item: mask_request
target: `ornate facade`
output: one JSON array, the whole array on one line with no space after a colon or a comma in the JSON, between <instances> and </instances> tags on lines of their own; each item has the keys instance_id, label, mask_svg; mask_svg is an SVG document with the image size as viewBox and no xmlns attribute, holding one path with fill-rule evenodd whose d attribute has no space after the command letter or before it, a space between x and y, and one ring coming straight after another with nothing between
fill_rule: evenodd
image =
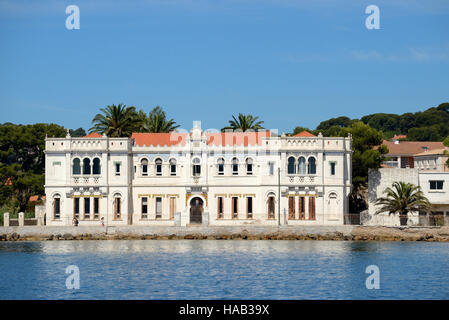
<instances>
[{"instance_id":1,"label":"ornate facade","mask_svg":"<svg viewBox=\"0 0 449 320\"><path fill-rule=\"evenodd\" d=\"M197 123L189 133L134 133L131 138L110 138L96 134L80 138L46 138L46 225L71 225L75 216L81 225L99 225L102 217L106 225L147 225L184 226L193 224L214 225L276 225L280 224L329 225L343 224L344 213L348 212L348 196L351 190L351 137L344 138L316 136L306 132L293 136L276 136L268 132L236 132L218 133L204 132Z\"/></svg>"}]
</instances>

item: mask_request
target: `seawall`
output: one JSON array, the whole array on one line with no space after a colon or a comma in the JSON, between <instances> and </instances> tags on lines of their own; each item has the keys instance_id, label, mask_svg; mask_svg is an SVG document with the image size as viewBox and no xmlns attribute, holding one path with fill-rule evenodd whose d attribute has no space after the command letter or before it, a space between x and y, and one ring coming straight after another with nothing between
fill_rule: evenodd
<instances>
[{"instance_id":1,"label":"seawall","mask_svg":"<svg viewBox=\"0 0 449 320\"><path fill-rule=\"evenodd\" d=\"M449 242L449 227L377 227L342 225L344 226L283 226L279 227L265 226L251 226L201 227L171 227L147 226L93 227L52 227L48 226L42 227L33 226L15 227L0 227L0 241L32 241L55 240L129 240L142 239L146 240L155 239L213 239L218 240L237 239L260 240L335 240L358 241L442 241Z\"/></svg>"}]
</instances>

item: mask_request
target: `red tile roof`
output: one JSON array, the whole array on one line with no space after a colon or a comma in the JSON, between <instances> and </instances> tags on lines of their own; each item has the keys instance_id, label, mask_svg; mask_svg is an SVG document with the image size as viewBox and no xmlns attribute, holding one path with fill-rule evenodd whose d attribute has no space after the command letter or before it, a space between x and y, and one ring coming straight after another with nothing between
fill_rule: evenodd
<instances>
[{"instance_id":1,"label":"red tile roof","mask_svg":"<svg viewBox=\"0 0 449 320\"><path fill-rule=\"evenodd\" d=\"M293 136L295 137L317 137L311 133L307 131L303 131L295 135Z\"/></svg>"},{"instance_id":2,"label":"red tile roof","mask_svg":"<svg viewBox=\"0 0 449 320\"><path fill-rule=\"evenodd\" d=\"M390 140L394 140L405 139L408 137L405 135L396 135Z\"/></svg>"},{"instance_id":3,"label":"red tile roof","mask_svg":"<svg viewBox=\"0 0 449 320\"><path fill-rule=\"evenodd\" d=\"M443 149L444 147L443 142L413 141L401 141L396 144L395 142L383 140L383 145L386 145L388 147L389 151L388 155L403 155L412 156L419 153L424 152L426 147L428 151L436 149Z\"/></svg>"},{"instance_id":4,"label":"red tile roof","mask_svg":"<svg viewBox=\"0 0 449 320\"><path fill-rule=\"evenodd\" d=\"M262 144L262 138L268 137L272 136L270 131L262 131L260 132L236 132L214 133L206 133L207 139L207 145L224 146L229 145L236 146L234 145L241 146L253 146Z\"/></svg>"},{"instance_id":5,"label":"red tile roof","mask_svg":"<svg viewBox=\"0 0 449 320\"><path fill-rule=\"evenodd\" d=\"M39 200L39 196L37 195L32 195L34 196L30 196L29 201L32 202L37 202ZM41 198L43 201L46 197L47 196L42 196Z\"/></svg>"},{"instance_id":6,"label":"red tile roof","mask_svg":"<svg viewBox=\"0 0 449 320\"><path fill-rule=\"evenodd\" d=\"M255 145L261 145L262 142L262 138L271 136L270 131L264 131L262 132L237 132L215 133L206 133L207 143L209 145L221 146L232 145L244 146ZM189 134L187 133L180 133L174 132L172 133L133 133L131 137L135 142L135 146L169 146L181 144L181 145L185 145L185 140Z\"/></svg>"},{"instance_id":7,"label":"red tile roof","mask_svg":"<svg viewBox=\"0 0 449 320\"><path fill-rule=\"evenodd\" d=\"M185 145L185 140L187 136L187 133L181 133L174 132L170 133L133 133L131 138L135 140L135 146L169 146L181 144L181 145Z\"/></svg>"},{"instance_id":8,"label":"red tile roof","mask_svg":"<svg viewBox=\"0 0 449 320\"><path fill-rule=\"evenodd\" d=\"M83 137L84 138L101 138L102 136L101 134L94 132L91 133Z\"/></svg>"}]
</instances>

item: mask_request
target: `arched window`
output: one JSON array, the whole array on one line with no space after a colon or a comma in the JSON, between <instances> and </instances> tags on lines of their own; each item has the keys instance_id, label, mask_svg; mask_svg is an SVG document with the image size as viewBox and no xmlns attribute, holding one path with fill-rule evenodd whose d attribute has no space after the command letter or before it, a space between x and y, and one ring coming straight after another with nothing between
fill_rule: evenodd
<instances>
[{"instance_id":1,"label":"arched window","mask_svg":"<svg viewBox=\"0 0 449 320\"><path fill-rule=\"evenodd\" d=\"M238 175L238 159L234 157L232 160L232 174L234 175Z\"/></svg>"},{"instance_id":2,"label":"arched window","mask_svg":"<svg viewBox=\"0 0 449 320\"><path fill-rule=\"evenodd\" d=\"M156 174L157 176L161 176L162 174L162 160L159 158L155 160L156 170Z\"/></svg>"},{"instance_id":3,"label":"arched window","mask_svg":"<svg viewBox=\"0 0 449 320\"><path fill-rule=\"evenodd\" d=\"M114 195L114 219L121 219L121 207L122 203L121 198L119 194L115 194L117 195Z\"/></svg>"},{"instance_id":4,"label":"arched window","mask_svg":"<svg viewBox=\"0 0 449 320\"><path fill-rule=\"evenodd\" d=\"M93 173L94 175L98 175L101 174L100 160L99 158L95 158L93 161Z\"/></svg>"},{"instance_id":5,"label":"arched window","mask_svg":"<svg viewBox=\"0 0 449 320\"><path fill-rule=\"evenodd\" d=\"M295 174L296 172L295 158L293 157L289 157L288 160L288 174Z\"/></svg>"},{"instance_id":6,"label":"arched window","mask_svg":"<svg viewBox=\"0 0 449 320\"><path fill-rule=\"evenodd\" d=\"M275 217L275 195L272 193L271 192L268 196L267 203L267 207L268 219L274 219Z\"/></svg>"},{"instance_id":7,"label":"arched window","mask_svg":"<svg viewBox=\"0 0 449 320\"><path fill-rule=\"evenodd\" d=\"M316 174L316 161L314 157L312 157L308 159L308 174Z\"/></svg>"},{"instance_id":8,"label":"arched window","mask_svg":"<svg viewBox=\"0 0 449 320\"><path fill-rule=\"evenodd\" d=\"M91 169L90 160L89 158L85 158L84 160L83 158L83 174L88 175L92 174L91 173Z\"/></svg>"},{"instance_id":9,"label":"arched window","mask_svg":"<svg viewBox=\"0 0 449 320\"><path fill-rule=\"evenodd\" d=\"M176 176L176 163L177 165L176 159L171 159L170 162L170 175L172 176Z\"/></svg>"},{"instance_id":10,"label":"arched window","mask_svg":"<svg viewBox=\"0 0 449 320\"><path fill-rule=\"evenodd\" d=\"M72 173L73 175L77 175L81 174L81 170L80 159L76 158L73 161Z\"/></svg>"},{"instance_id":11,"label":"arched window","mask_svg":"<svg viewBox=\"0 0 449 320\"><path fill-rule=\"evenodd\" d=\"M251 158L247 158L246 161L246 169L247 175L252 175L253 171L253 159Z\"/></svg>"},{"instance_id":12,"label":"arched window","mask_svg":"<svg viewBox=\"0 0 449 320\"><path fill-rule=\"evenodd\" d=\"M148 176L148 160L146 159L142 159L141 162L141 172L142 176Z\"/></svg>"},{"instance_id":13,"label":"arched window","mask_svg":"<svg viewBox=\"0 0 449 320\"><path fill-rule=\"evenodd\" d=\"M225 161L224 158L219 158L217 162L218 175L224 175L224 165Z\"/></svg>"},{"instance_id":14,"label":"arched window","mask_svg":"<svg viewBox=\"0 0 449 320\"><path fill-rule=\"evenodd\" d=\"M306 174L306 162L304 157L300 157L298 161L298 173L301 174Z\"/></svg>"},{"instance_id":15,"label":"arched window","mask_svg":"<svg viewBox=\"0 0 449 320\"><path fill-rule=\"evenodd\" d=\"M201 162L199 158L194 158L192 161L192 175L195 177L197 177L201 175Z\"/></svg>"},{"instance_id":16,"label":"arched window","mask_svg":"<svg viewBox=\"0 0 449 320\"><path fill-rule=\"evenodd\" d=\"M53 198L53 215L54 219L60 219L61 209L61 198L59 194L56 194Z\"/></svg>"}]
</instances>

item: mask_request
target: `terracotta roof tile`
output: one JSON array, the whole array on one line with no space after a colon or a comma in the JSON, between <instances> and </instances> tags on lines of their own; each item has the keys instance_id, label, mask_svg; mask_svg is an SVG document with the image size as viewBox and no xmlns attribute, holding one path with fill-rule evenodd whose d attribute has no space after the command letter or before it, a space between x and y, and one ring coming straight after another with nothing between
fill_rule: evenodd
<instances>
[{"instance_id":1,"label":"terracotta roof tile","mask_svg":"<svg viewBox=\"0 0 449 320\"><path fill-rule=\"evenodd\" d=\"M434 155L445 155L445 151L449 152L449 148L443 148L441 149L436 149L423 152L415 154L415 156L419 156Z\"/></svg>"},{"instance_id":2,"label":"terracotta roof tile","mask_svg":"<svg viewBox=\"0 0 449 320\"><path fill-rule=\"evenodd\" d=\"M405 139L408 137L405 135L396 135L390 139L393 140Z\"/></svg>"},{"instance_id":3,"label":"terracotta roof tile","mask_svg":"<svg viewBox=\"0 0 449 320\"><path fill-rule=\"evenodd\" d=\"M29 201L32 202L37 202L39 200L39 196L37 195L32 195L34 196L30 196ZM40 197L42 201L43 200L47 197L45 196L42 196Z\"/></svg>"},{"instance_id":4,"label":"terracotta roof tile","mask_svg":"<svg viewBox=\"0 0 449 320\"><path fill-rule=\"evenodd\" d=\"M382 144L388 147L389 151L388 155L405 155L412 156L418 153L423 152L426 147L428 151L436 149L441 149L445 147L442 142L417 141L401 141L397 144L391 141L384 140Z\"/></svg>"},{"instance_id":5,"label":"terracotta roof tile","mask_svg":"<svg viewBox=\"0 0 449 320\"><path fill-rule=\"evenodd\" d=\"M316 137L316 136L309 132L304 130L304 131L301 132L293 136L296 137Z\"/></svg>"},{"instance_id":6,"label":"terracotta roof tile","mask_svg":"<svg viewBox=\"0 0 449 320\"><path fill-rule=\"evenodd\" d=\"M94 132L91 133L83 137L84 138L101 138L102 136L101 134Z\"/></svg>"},{"instance_id":7,"label":"terracotta roof tile","mask_svg":"<svg viewBox=\"0 0 449 320\"><path fill-rule=\"evenodd\" d=\"M262 132L237 132L215 133L206 133L207 143L208 145L223 146L229 145L246 146L261 145L263 138L272 136L269 131L264 131ZM133 133L131 138L135 140L135 146L169 146L181 144L181 145L185 145L185 140L189 134L187 133L180 133L175 132L171 133Z\"/></svg>"},{"instance_id":8,"label":"terracotta roof tile","mask_svg":"<svg viewBox=\"0 0 449 320\"><path fill-rule=\"evenodd\" d=\"M187 136L187 133L181 133L174 132L170 133L133 133L131 138L135 140L135 146L169 146L181 144L181 145L185 145L185 140Z\"/></svg>"},{"instance_id":9,"label":"terracotta roof tile","mask_svg":"<svg viewBox=\"0 0 449 320\"><path fill-rule=\"evenodd\" d=\"M241 146L250 146L261 145L262 141L262 138L268 137L272 136L270 131L262 131L260 132L236 132L214 133L206 133L207 141L207 145L224 146L229 145L236 146L234 145Z\"/></svg>"}]
</instances>

